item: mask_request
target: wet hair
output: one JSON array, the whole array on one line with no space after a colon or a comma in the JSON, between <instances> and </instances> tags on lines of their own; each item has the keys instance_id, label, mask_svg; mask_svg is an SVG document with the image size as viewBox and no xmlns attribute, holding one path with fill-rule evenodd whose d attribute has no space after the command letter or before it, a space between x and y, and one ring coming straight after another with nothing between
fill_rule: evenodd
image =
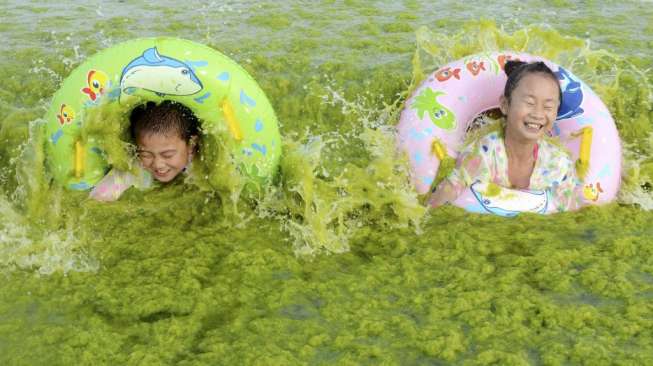
<instances>
[{"instance_id":1,"label":"wet hair","mask_svg":"<svg viewBox=\"0 0 653 366\"><path fill-rule=\"evenodd\" d=\"M132 139L135 140L144 134L161 134L166 135L173 134L188 142L194 136L198 135L199 131L199 121L190 109L182 104L167 100L157 104L154 102L148 102L138 106L132 110L130 117L130 130Z\"/></svg>"},{"instance_id":2,"label":"wet hair","mask_svg":"<svg viewBox=\"0 0 653 366\"><path fill-rule=\"evenodd\" d=\"M512 93L517 87L523 77L529 74L540 73L551 78L555 82L558 87L559 95L559 109L562 103L562 93L558 79L554 73L545 63L540 61L528 63L521 61L510 60L505 63L504 70L508 78L504 90L503 96L510 102Z\"/></svg>"}]
</instances>

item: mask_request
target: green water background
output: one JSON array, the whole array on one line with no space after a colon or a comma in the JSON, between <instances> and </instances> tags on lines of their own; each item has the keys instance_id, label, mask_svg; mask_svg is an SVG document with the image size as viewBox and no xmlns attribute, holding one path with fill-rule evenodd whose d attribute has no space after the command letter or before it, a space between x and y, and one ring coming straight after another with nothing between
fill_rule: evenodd
<instances>
[{"instance_id":1,"label":"green water background","mask_svg":"<svg viewBox=\"0 0 653 366\"><path fill-rule=\"evenodd\" d=\"M0 68L3 72L0 99L0 363L16 365L123 364L491 364L653 364L653 237L650 184L653 171L651 94L653 58L653 13L650 2L555 1L545 9L537 1L510 1L497 4L416 1L234 2L79 2L75 4L0 1ZM210 45L238 61L259 82L277 111L285 144L281 180L254 203L180 184L144 194L131 190L116 204L101 204L87 200L85 195L47 186L38 126L51 96L72 69L93 53L130 38L161 35L182 37ZM603 98L613 114L626 144L626 176L618 204L547 217L524 215L512 220L468 214L453 207L426 213L409 185L404 161L394 153L393 131L402 99L421 74L466 54L505 48L541 54L573 70Z\"/></svg>"}]
</instances>

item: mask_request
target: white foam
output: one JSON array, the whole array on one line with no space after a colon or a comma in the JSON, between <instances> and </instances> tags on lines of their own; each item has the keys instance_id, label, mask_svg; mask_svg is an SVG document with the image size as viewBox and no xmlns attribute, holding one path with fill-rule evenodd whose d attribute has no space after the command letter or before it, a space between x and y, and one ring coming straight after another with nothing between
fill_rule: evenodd
<instances>
[{"instance_id":1,"label":"white foam","mask_svg":"<svg viewBox=\"0 0 653 366\"><path fill-rule=\"evenodd\" d=\"M73 234L72 229L53 232L41 231L29 225L26 219L14 209L7 199L0 197L0 215L3 219L0 223L0 272L11 272L19 269L24 270L32 270L41 275L48 275L58 272L65 274L69 272L96 272L99 268L99 263L83 251L78 241Z\"/></svg>"}]
</instances>

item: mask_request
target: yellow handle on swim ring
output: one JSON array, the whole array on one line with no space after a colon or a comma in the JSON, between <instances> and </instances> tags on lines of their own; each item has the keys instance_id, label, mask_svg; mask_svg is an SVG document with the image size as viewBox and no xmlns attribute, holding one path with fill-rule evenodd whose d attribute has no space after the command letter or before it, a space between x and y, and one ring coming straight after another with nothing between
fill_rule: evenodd
<instances>
[{"instance_id":1,"label":"yellow handle on swim ring","mask_svg":"<svg viewBox=\"0 0 653 366\"><path fill-rule=\"evenodd\" d=\"M582 128L579 132L572 135L576 137L580 136L581 141L580 142L579 157L576 166L577 174L580 179L584 179L584 178L589 170L590 164L591 151L591 147L593 135L593 129L590 125Z\"/></svg>"},{"instance_id":2,"label":"yellow handle on swim ring","mask_svg":"<svg viewBox=\"0 0 653 366\"><path fill-rule=\"evenodd\" d=\"M447 156L446 149L442 143L443 142L439 141L436 137L436 139L434 139L431 147L431 152L441 161Z\"/></svg>"},{"instance_id":3,"label":"yellow handle on swim ring","mask_svg":"<svg viewBox=\"0 0 653 366\"><path fill-rule=\"evenodd\" d=\"M235 140L240 141L244 138L239 124L236 118L235 119L235 114L233 108L226 98L221 102L221 106L225 120L228 126L231 133Z\"/></svg>"},{"instance_id":4,"label":"yellow handle on swim ring","mask_svg":"<svg viewBox=\"0 0 653 366\"><path fill-rule=\"evenodd\" d=\"M75 144L75 154L74 167L75 177L79 179L83 176L84 151L81 141L76 141Z\"/></svg>"}]
</instances>

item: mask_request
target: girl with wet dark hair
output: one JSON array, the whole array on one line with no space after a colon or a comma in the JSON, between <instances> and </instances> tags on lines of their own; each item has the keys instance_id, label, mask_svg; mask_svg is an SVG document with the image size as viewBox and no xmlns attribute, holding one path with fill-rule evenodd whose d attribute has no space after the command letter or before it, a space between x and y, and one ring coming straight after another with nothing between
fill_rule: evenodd
<instances>
[{"instance_id":1,"label":"girl with wet dark hair","mask_svg":"<svg viewBox=\"0 0 653 366\"><path fill-rule=\"evenodd\" d=\"M94 188L90 194L91 198L101 201L113 201L118 199L122 193L131 187L142 189L150 188L155 180L162 183L167 183L172 181L182 173L186 172L198 147L199 123L192 111L182 104L170 101L164 101L160 103L148 102L133 109L130 118L130 131L134 142L136 146L139 163L137 174L112 169Z\"/></svg>"},{"instance_id":2,"label":"girl with wet dark hair","mask_svg":"<svg viewBox=\"0 0 653 366\"><path fill-rule=\"evenodd\" d=\"M579 207L575 190L578 184L573 163L569 153L547 136L552 129L560 106L562 94L557 77L549 67L542 62L527 63L519 61L507 61L504 70L508 78L500 102L500 109L506 120L501 127L468 144L459 154L454 171L438 185L430 199L431 205L438 206L453 201L469 186L476 181L491 183L508 188L542 190L549 190L558 211L572 210Z\"/></svg>"}]
</instances>

